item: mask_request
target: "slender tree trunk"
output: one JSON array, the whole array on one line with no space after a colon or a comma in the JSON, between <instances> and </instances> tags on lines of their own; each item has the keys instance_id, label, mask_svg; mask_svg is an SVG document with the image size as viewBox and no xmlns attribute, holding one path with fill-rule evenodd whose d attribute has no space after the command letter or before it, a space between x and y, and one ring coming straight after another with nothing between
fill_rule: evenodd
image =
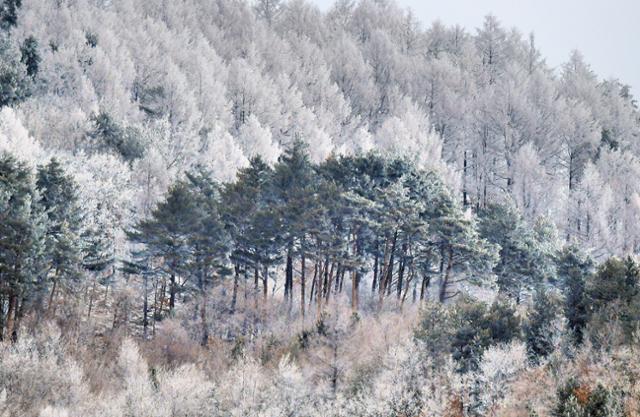
<instances>
[{"instance_id":1,"label":"slender tree trunk","mask_svg":"<svg viewBox=\"0 0 640 417\"><path fill-rule=\"evenodd\" d=\"M234 267L234 278L232 294L232 298L230 310L231 314L234 314L235 312L236 305L237 301L237 297L239 282L239 276L240 272L238 263Z\"/></svg>"},{"instance_id":2,"label":"slender tree trunk","mask_svg":"<svg viewBox=\"0 0 640 417\"><path fill-rule=\"evenodd\" d=\"M446 270L444 275L442 279L440 290L439 299L441 303L445 302L447 298L447 294L449 283L451 273L453 266L453 250L451 246L449 246L448 253L448 260Z\"/></svg>"},{"instance_id":3,"label":"slender tree trunk","mask_svg":"<svg viewBox=\"0 0 640 417\"><path fill-rule=\"evenodd\" d=\"M206 282L207 274L205 271L201 271L200 287L201 295L201 304L200 313L202 329L202 335L201 346L208 346L209 333L207 321L207 293Z\"/></svg>"},{"instance_id":4,"label":"slender tree trunk","mask_svg":"<svg viewBox=\"0 0 640 417\"><path fill-rule=\"evenodd\" d=\"M313 301L314 296L314 292L317 293L317 283L319 268L318 260L316 260L314 264L314 273L312 281L312 284L309 297L309 306L310 308Z\"/></svg>"},{"instance_id":5,"label":"slender tree trunk","mask_svg":"<svg viewBox=\"0 0 640 417\"><path fill-rule=\"evenodd\" d=\"M423 277L421 285L420 297L420 301L422 301L426 298L427 294L427 292L430 282L430 278L426 273Z\"/></svg>"},{"instance_id":6,"label":"slender tree trunk","mask_svg":"<svg viewBox=\"0 0 640 417\"><path fill-rule=\"evenodd\" d=\"M47 313L48 315L56 313L52 310L55 300L55 295L57 291L57 286L58 280L54 276L52 289L50 295L47 309Z\"/></svg>"},{"instance_id":7,"label":"slender tree trunk","mask_svg":"<svg viewBox=\"0 0 640 417\"><path fill-rule=\"evenodd\" d=\"M351 275L352 275L351 301L351 308L353 313L357 313L359 309L359 290L360 272L357 270L353 270Z\"/></svg>"},{"instance_id":8,"label":"slender tree trunk","mask_svg":"<svg viewBox=\"0 0 640 417\"><path fill-rule=\"evenodd\" d=\"M392 274L394 258L393 254L395 249L397 233L396 231L392 240L390 249L388 238L385 244L384 260L382 273L380 275L379 291L378 310L381 310L383 305L385 295L386 295L392 281Z\"/></svg>"},{"instance_id":9,"label":"slender tree trunk","mask_svg":"<svg viewBox=\"0 0 640 417\"><path fill-rule=\"evenodd\" d=\"M176 297L177 289L176 277L174 273L173 272L170 276L170 293L169 306L170 314L173 314L175 306Z\"/></svg>"},{"instance_id":10,"label":"slender tree trunk","mask_svg":"<svg viewBox=\"0 0 640 417\"><path fill-rule=\"evenodd\" d=\"M409 276L408 276L404 287L404 291L401 297L401 306L403 306L406 300L406 298L408 294L409 289L411 285L410 285L413 280L413 271L410 270ZM414 302L415 300L415 284L414 286Z\"/></svg>"},{"instance_id":11,"label":"slender tree trunk","mask_svg":"<svg viewBox=\"0 0 640 417\"><path fill-rule=\"evenodd\" d=\"M284 291L285 301L290 303L292 300L293 275L293 267L292 250L292 246L290 243L287 250L286 262L285 275L285 286Z\"/></svg>"},{"instance_id":12,"label":"slender tree trunk","mask_svg":"<svg viewBox=\"0 0 640 417\"><path fill-rule=\"evenodd\" d=\"M263 298L266 302L267 299L268 293L268 267L266 266L264 266L263 277Z\"/></svg>"},{"instance_id":13,"label":"slender tree trunk","mask_svg":"<svg viewBox=\"0 0 640 417\"><path fill-rule=\"evenodd\" d=\"M98 279L94 276L93 282L91 288L89 292L89 302L88 309L87 320L90 320L92 311L96 284ZM146 302L146 298L145 296L145 300Z\"/></svg>"},{"instance_id":14,"label":"slender tree trunk","mask_svg":"<svg viewBox=\"0 0 640 417\"><path fill-rule=\"evenodd\" d=\"M306 270L306 259L304 251L301 255L301 275L300 279L301 289L301 300L300 304L301 308L301 314L304 321L305 313L305 287L306 283L305 281L306 273L305 268Z\"/></svg>"},{"instance_id":15,"label":"slender tree trunk","mask_svg":"<svg viewBox=\"0 0 640 417\"><path fill-rule=\"evenodd\" d=\"M149 325L148 318L148 275L143 273L143 281L144 285L143 292L144 290L143 305L143 336L146 341L148 334L148 323ZM90 301L89 310L89 317L91 312L91 303ZM95 286L95 279L94 284ZM92 296L91 299L92 302Z\"/></svg>"},{"instance_id":16,"label":"slender tree trunk","mask_svg":"<svg viewBox=\"0 0 640 417\"><path fill-rule=\"evenodd\" d=\"M342 274L343 270L341 263L338 263L336 272L335 279L334 292L337 294L339 292L340 288L340 278Z\"/></svg>"},{"instance_id":17,"label":"slender tree trunk","mask_svg":"<svg viewBox=\"0 0 640 417\"><path fill-rule=\"evenodd\" d=\"M26 294L19 299L18 304L18 308L16 309L15 316L15 322L14 329L16 329L15 335L17 338L17 331L20 327L21 322L24 317L25 311L27 307L28 300Z\"/></svg>"},{"instance_id":18,"label":"slender tree trunk","mask_svg":"<svg viewBox=\"0 0 640 417\"><path fill-rule=\"evenodd\" d=\"M372 289L372 294L375 294L378 278L378 267L379 261L378 248L378 244L376 241L374 260L373 272Z\"/></svg>"},{"instance_id":19,"label":"slender tree trunk","mask_svg":"<svg viewBox=\"0 0 640 417\"><path fill-rule=\"evenodd\" d=\"M5 321L4 317L5 299L4 294L0 293L0 341L1 343L4 339L4 329Z\"/></svg>"},{"instance_id":20,"label":"slender tree trunk","mask_svg":"<svg viewBox=\"0 0 640 417\"><path fill-rule=\"evenodd\" d=\"M158 306L158 279L154 278L153 290L154 294L153 310L152 323L152 335L155 336L156 332L156 321L157 321L159 317Z\"/></svg>"},{"instance_id":21,"label":"slender tree trunk","mask_svg":"<svg viewBox=\"0 0 640 417\"><path fill-rule=\"evenodd\" d=\"M396 248L398 231L395 231L393 236L391 249L389 263L387 269L385 289L388 296L391 292L392 285L393 279L393 272L395 260L395 254Z\"/></svg>"},{"instance_id":22,"label":"slender tree trunk","mask_svg":"<svg viewBox=\"0 0 640 417\"><path fill-rule=\"evenodd\" d=\"M244 277L243 282L243 287L245 304L246 306L246 301L248 298L248 291L247 287L248 275L248 269L245 264L245 267L243 273Z\"/></svg>"},{"instance_id":23,"label":"slender tree trunk","mask_svg":"<svg viewBox=\"0 0 640 417\"><path fill-rule=\"evenodd\" d=\"M401 251L402 254L399 266L398 276L397 289L397 297L400 298L402 293L403 285L404 274L406 265L407 244L403 242Z\"/></svg>"},{"instance_id":24,"label":"slender tree trunk","mask_svg":"<svg viewBox=\"0 0 640 417\"><path fill-rule=\"evenodd\" d=\"M8 307L6 319L6 336L11 340L15 342L17 339L17 329L15 325L15 316L18 306L18 296L14 292L10 292L8 299Z\"/></svg>"},{"instance_id":25,"label":"slender tree trunk","mask_svg":"<svg viewBox=\"0 0 640 417\"><path fill-rule=\"evenodd\" d=\"M398 278L396 286L396 296L399 300L400 298L402 293L404 282L403 283L404 278L405 264L404 260L400 260L399 262L398 273Z\"/></svg>"},{"instance_id":26,"label":"slender tree trunk","mask_svg":"<svg viewBox=\"0 0 640 417\"><path fill-rule=\"evenodd\" d=\"M466 207L468 206L468 202L467 183L467 168L468 164L467 157L467 151L465 150L463 154L463 206Z\"/></svg>"},{"instance_id":27,"label":"slender tree trunk","mask_svg":"<svg viewBox=\"0 0 640 417\"><path fill-rule=\"evenodd\" d=\"M325 297L324 292L326 291L326 287L328 279L328 263L329 261L327 256L323 265L322 270L318 278L318 287L316 291L317 292L316 296L317 304L317 318L319 319L322 313L322 304Z\"/></svg>"},{"instance_id":28,"label":"slender tree trunk","mask_svg":"<svg viewBox=\"0 0 640 417\"><path fill-rule=\"evenodd\" d=\"M328 276L325 271L325 285L324 283L326 300L328 302L330 298L332 286L334 278L334 276L335 262L331 262L331 267Z\"/></svg>"},{"instance_id":29,"label":"slender tree trunk","mask_svg":"<svg viewBox=\"0 0 640 417\"><path fill-rule=\"evenodd\" d=\"M254 270L254 288L256 293L258 292L259 286L259 274L258 267L255 267Z\"/></svg>"},{"instance_id":30,"label":"slender tree trunk","mask_svg":"<svg viewBox=\"0 0 640 417\"><path fill-rule=\"evenodd\" d=\"M378 301L378 310L381 310L386 292L386 287L385 287L387 280L389 263L389 259L390 255L388 251L389 245L388 240L386 241L383 259L383 264L382 262L383 267L379 275Z\"/></svg>"}]
</instances>

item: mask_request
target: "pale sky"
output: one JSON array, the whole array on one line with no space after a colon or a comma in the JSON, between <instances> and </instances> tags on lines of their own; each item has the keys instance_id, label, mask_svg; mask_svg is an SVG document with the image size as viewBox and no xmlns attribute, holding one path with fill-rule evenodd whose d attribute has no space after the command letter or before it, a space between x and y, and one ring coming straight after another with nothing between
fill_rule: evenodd
<instances>
[{"instance_id":1,"label":"pale sky","mask_svg":"<svg viewBox=\"0 0 640 417\"><path fill-rule=\"evenodd\" d=\"M468 31L475 33L475 28L480 27L484 16L488 14L494 14L506 28L515 27L525 35L532 31L535 33L537 44L548 64L556 68L568 59L571 50L579 49L600 78L618 78L624 83L631 85L633 96L640 99L640 0L396 0L398 5L411 8L425 28L437 18L447 25L459 24L466 27ZM333 4L333 0L311 0L325 11Z\"/></svg>"}]
</instances>

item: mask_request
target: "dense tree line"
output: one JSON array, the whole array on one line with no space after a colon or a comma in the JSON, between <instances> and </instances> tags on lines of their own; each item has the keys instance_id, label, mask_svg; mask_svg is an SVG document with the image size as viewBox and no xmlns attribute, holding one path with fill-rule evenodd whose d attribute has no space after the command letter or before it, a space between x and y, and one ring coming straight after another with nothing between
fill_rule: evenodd
<instances>
[{"instance_id":1,"label":"dense tree line","mask_svg":"<svg viewBox=\"0 0 640 417\"><path fill-rule=\"evenodd\" d=\"M175 314L176 308L193 299L199 320L201 343L208 344L210 296L215 288L228 288L227 297L216 299L227 313L234 314L240 296L257 304L280 304L303 317L308 313L321 323L327 308L335 308L332 297L349 302L353 313L381 310L385 304L401 308L404 304L428 301L447 303L483 288L494 288L502 301L488 309L480 304L468 304L449 329L463 326L454 339L460 344L458 358L475 357L493 343L508 343L516 334L525 339L534 358L553 350L553 323L562 311L575 344L581 344L588 327L594 336L610 319L620 323L625 341L631 339L636 329L638 270L634 261L611 258L594 271L594 261L575 246L562 246L553 225L541 218L532 229L525 224L514 206L496 204L475 213L461 207L435 173L419 169L407 159L390 159L371 153L365 155L332 157L321 163L311 163L304 142L296 142L272 167L256 156L231 182L218 183L205 168L186 173L184 178L171 186L164 199L142 220L126 232L132 246L129 256L117 263L120 272L138 280L142 312L139 323L146 336L159 320ZM3 337L16 337L19 320L26 314L55 316L57 306L83 295L90 318L97 286L109 288L115 260L110 240L78 205L77 184L55 158L34 170L6 153L2 158L3 230L2 292L0 301ZM521 327L511 309L526 299L532 312Z\"/></svg>"},{"instance_id":2,"label":"dense tree line","mask_svg":"<svg viewBox=\"0 0 640 417\"><path fill-rule=\"evenodd\" d=\"M151 214L150 219L140 222L129 235L133 242L145 244L136 261L140 266L153 265L155 279L168 280L158 288L167 288L169 303L158 308L172 312L179 292L200 288L207 282L218 282L231 272L233 281L230 310L234 310L240 281L251 280L255 297L258 293L266 301L284 266L283 294L285 302L291 305L295 297L302 316L309 310L316 310L318 317L333 294L349 292L353 312L358 312L360 295L365 277L380 309L386 298L396 298L401 305L407 300L425 299L428 295L443 302L457 295L461 283L470 279L478 283L492 268L496 249L479 235L473 218L459 206L436 174L420 170L404 159L391 160L374 154L351 157L336 157L319 164L312 164L303 142L295 142L271 168L259 156L252 159L249 166L240 170L235 181L217 186L206 172L190 173L186 179L172 186L166 197ZM294 294L294 282L299 282L299 296Z\"/></svg>"}]
</instances>

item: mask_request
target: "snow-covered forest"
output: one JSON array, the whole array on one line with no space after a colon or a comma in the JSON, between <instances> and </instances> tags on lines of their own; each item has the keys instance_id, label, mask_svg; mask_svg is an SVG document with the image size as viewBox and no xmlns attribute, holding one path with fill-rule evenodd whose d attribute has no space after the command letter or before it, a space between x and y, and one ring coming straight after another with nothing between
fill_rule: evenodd
<instances>
[{"instance_id":1,"label":"snow-covered forest","mask_svg":"<svg viewBox=\"0 0 640 417\"><path fill-rule=\"evenodd\" d=\"M577 50L557 69L548 65L534 38L489 15L475 31L420 20L392 0L339 0L325 13L306 0L0 0L0 416L68 417L329 416L381 417L472 416L640 416L640 375L637 325L640 315L640 111L625 80L601 79Z\"/></svg>"}]
</instances>

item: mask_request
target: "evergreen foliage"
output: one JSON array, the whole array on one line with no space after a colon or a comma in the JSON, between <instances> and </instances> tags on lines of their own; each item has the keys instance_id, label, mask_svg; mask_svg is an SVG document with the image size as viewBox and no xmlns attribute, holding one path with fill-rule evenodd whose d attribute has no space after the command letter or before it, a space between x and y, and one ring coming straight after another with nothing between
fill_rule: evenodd
<instances>
[{"instance_id":1,"label":"evergreen foliage","mask_svg":"<svg viewBox=\"0 0 640 417\"><path fill-rule=\"evenodd\" d=\"M542 287L537 288L533 298L533 304L524 327L524 335L529 355L534 362L542 360L548 356L554 349L555 338L557 334L555 327L556 313L557 308L555 303L548 291Z\"/></svg>"}]
</instances>

